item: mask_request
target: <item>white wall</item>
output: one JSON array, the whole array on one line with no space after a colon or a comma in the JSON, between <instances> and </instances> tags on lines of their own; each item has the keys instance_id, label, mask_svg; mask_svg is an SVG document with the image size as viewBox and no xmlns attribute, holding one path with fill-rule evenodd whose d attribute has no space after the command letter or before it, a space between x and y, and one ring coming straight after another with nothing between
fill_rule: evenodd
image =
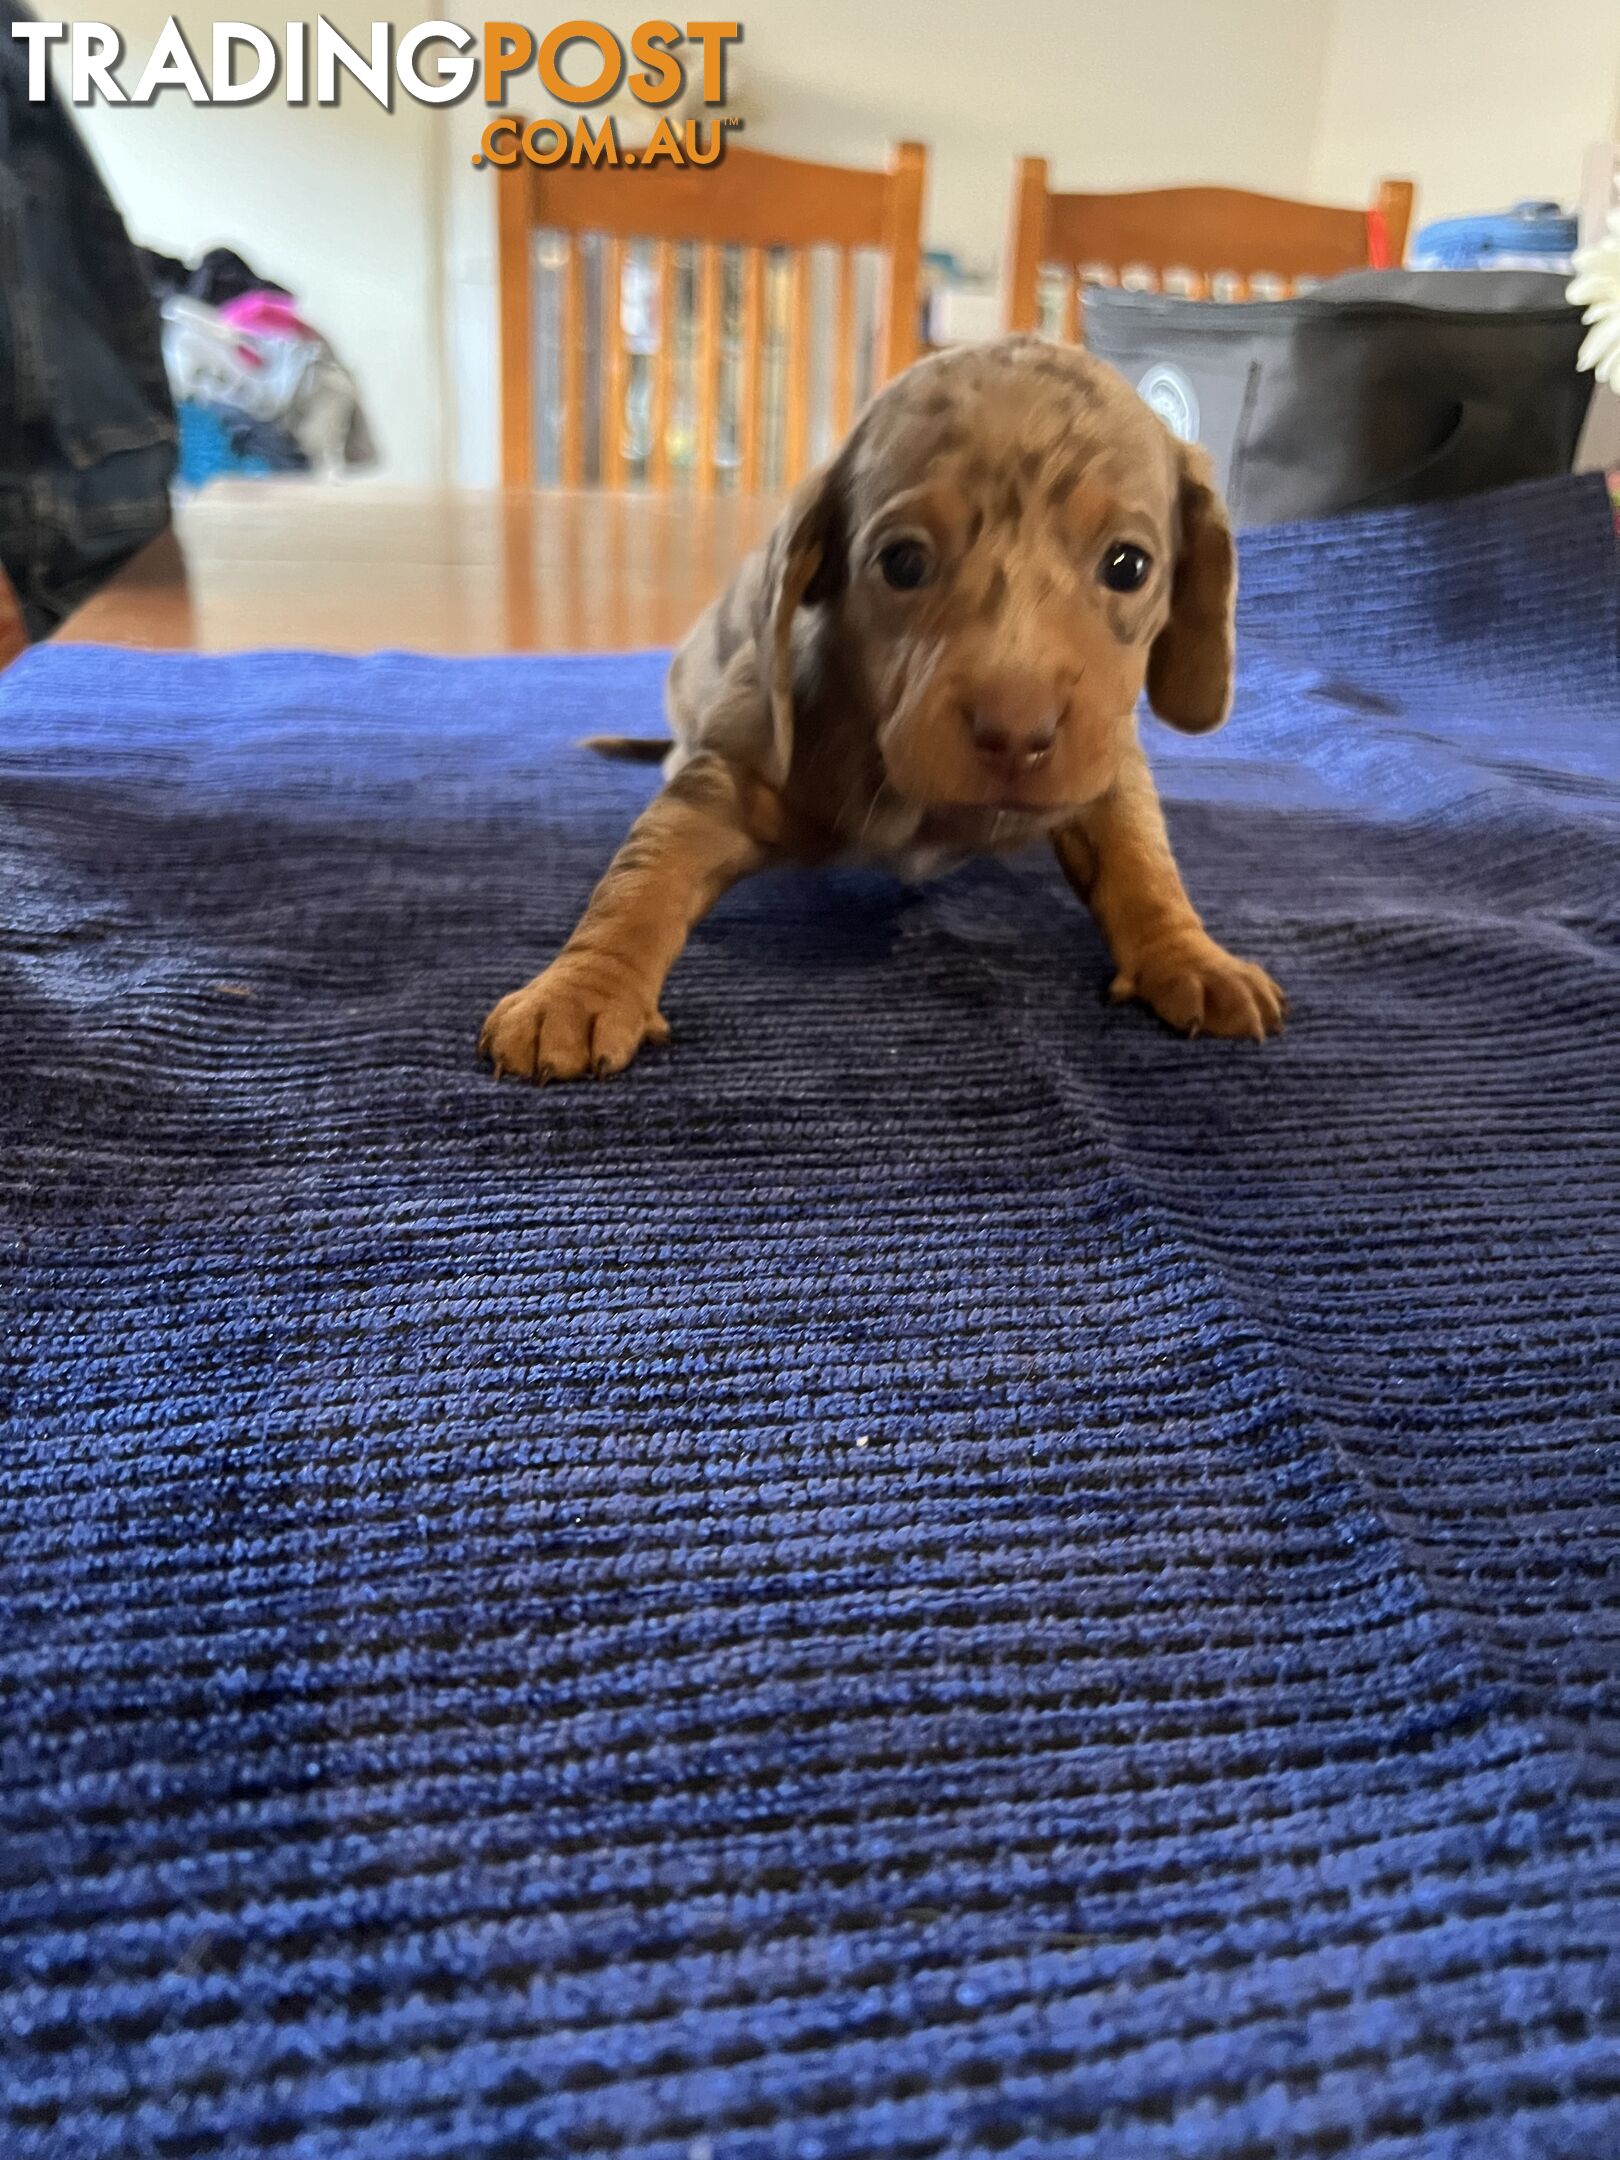
<instances>
[{"instance_id":1,"label":"white wall","mask_svg":"<svg viewBox=\"0 0 1620 2160\"><path fill-rule=\"evenodd\" d=\"M1620 132L1620 0L1333 0L1324 90L1309 167L1310 192L1326 199L1364 200L1380 175L1412 176L1418 183L1418 221L1492 208L1528 197L1576 201L1584 154L1590 143Z\"/></svg>"},{"instance_id":2,"label":"white wall","mask_svg":"<svg viewBox=\"0 0 1620 2160\"><path fill-rule=\"evenodd\" d=\"M792 153L877 162L888 140L910 134L933 145L929 238L989 267L999 247L1013 156L1044 149L1060 179L1075 185L1201 176L1296 190L1306 178L1326 38L1317 10L1296 0L1170 0L1124 8L1115 0L1013 0L995 16L978 0L758 0L737 10L746 27L737 70L750 141ZM391 115L358 93L338 107L291 109L277 96L252 106L196 107L168 92L152 107L85 107L77 118L139 241L185 256L227 243L295 291L360 376L388 478L416 482L448 475L476 482L493 473L493 176L470 169L470 150L487 115L479 101L443 113L400 99ZM150 49L171 0L104 0L77 15L117 22L135 69ZM325 10L337 28L358 42L371 11L348 4ZM593 12L623 31L647 16L644 6L611 5ZM215 17L181 15L194 49L207 47ZM279 33L283 18L248 14Z\"/></svg>"},{"instance_id":3,"label":"white wall","mask_svg":"<svg viewBox=\"0 0 1620 2160\"><path fill-rule=\"evenodd\" d=\"M167 90L148 106L98 104L75 109L75 117L139 242L193 260L211 245L233 246L258 269L298 294L310 317L359 376L387 478L415 482L438 478L443 468L442 417L445 399L440 310L443 127L432 109L401 98L392 114L350 87L338 106L289 107L277 94L253 105L198 106ZM77 11L77 19L115 22L131 55L118 74L131 88L174 0L123 0ZM347 4L324 9L336 29L363 47L371 10ZM206 72L214 18L184 12L179 17ZM258 22L281 38L286 17L240 9L234 18Z\"/></svg>"},{"instance_id":4,"label":"white wall","mask_svg":"<svg viewBox=\"0 0 1620 2160\"><path fill-rule=\"evenodd\" d=\"M1327 42L1320 9L1296 0L1003 0L758 0L737 10L746 24L741 73L751 141L792 154L876 162L887 140L905 136L928 142L934 153L927 226L930 240L988 266L1001 244L1013 158L1044 152L1059 186L1127 186L1200 178L1297 192L1307 177Z\"/></svg>"},{"instance_id":5,"label":"white wall","mask_svg":"<svg viewBox=\"0 0 1620 2160\"><path fill-rule=\"evenodd\" d=\"M790 153L875 163L889 140L910 135L931 145L928 238L987 268L1000 248L1013 157L1044 152L1059 186L1120 186L1203 179L1360 202L1385 172L1417 178L1420 219L1539 194L1573 198L1587 142L1620 132L1620 0L1001 0L738 0L745 33L733 70L748 142ZM479 99L443 112L400 99L391 115L354 92L338 107L195 107L169 93L154 107L89 107L78 118L139 239L176 254L228 243L296 291L359 375L390 480L487 482L495 472L493 175L469 164L486 111ZM103 1L95 19L114 18L138 57L147 51L173 0ZM592 12L622 32L648 15L645 6L615 1ZM326 10L338 29L357 41L371 14L352 3ZM214 18L182 15L194 45L206 45ZM515 83L514 103L539 111L532 75Z\"/></svg>"}]
</instances>

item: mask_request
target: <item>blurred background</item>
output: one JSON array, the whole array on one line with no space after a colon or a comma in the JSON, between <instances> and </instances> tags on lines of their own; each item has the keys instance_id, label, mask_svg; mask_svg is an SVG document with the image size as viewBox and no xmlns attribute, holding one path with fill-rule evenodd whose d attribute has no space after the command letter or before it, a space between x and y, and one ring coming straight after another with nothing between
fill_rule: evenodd
<instances>
[{"instance_id":1,"label":"blurred background","mask_svg":"<svg viewBox=\"0 0 1620 2160\"><path fill-rule=\"evenodd\" d=\"M728 109L745 122L734 142L805 158L877 167L897 139L928 145L924 230L932 277L985 297L999 276L1015 159L1044 155L1054 189L1110 190L1209 182L1360 205L1389 174L1416 182L1418 226L1536 198L1574 207L1590 147L1620 136L1620 6L1605 0L1144 0L1129 9L1099 0L1026 0L996 10L965 0L752 0L729 68ZM470 163L489 112L478 95L446 110L398 98L391 114L351 87L339 106L291 108L276 94L253 106L195 106L171 92L147 107L94 105L74 115L138 243L191 272L211 250L230 249L320 332L356 385L366 428L330 458L388 483L490 485L500 471L495 175ZM132 76L168 17L164 0L118 8ZM327 19L357 43L377 16L340 4ZM531 73L514 81L512 104L531 114L547 109ZM596 17L626 36L647 10L608 6ZM202 55L213 18L185 16L186 32Z\"/></svg>"}]
</instances>

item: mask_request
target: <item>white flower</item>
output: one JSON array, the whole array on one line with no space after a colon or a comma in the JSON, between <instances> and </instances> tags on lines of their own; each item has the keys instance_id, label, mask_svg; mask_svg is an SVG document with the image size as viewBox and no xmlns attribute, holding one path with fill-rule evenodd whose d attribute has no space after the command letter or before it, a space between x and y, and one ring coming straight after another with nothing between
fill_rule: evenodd
<instances>
[{"instance_id":1,"label":"white flower","mask_svg":"<svg viewBox=\"0 0 1620 2160\"><path fill-rule=\"evenodd\" d=\"M1583 322L1590 327L1578 353L1578 367L1593 370L1599 381L1620 390L1620 206L1611 215L1605 236L1594 245L1577 252L1573 259L1575 275L1567 288L1567 298L1575 305L1584 305Z\"/></svg>"}]
</instances>

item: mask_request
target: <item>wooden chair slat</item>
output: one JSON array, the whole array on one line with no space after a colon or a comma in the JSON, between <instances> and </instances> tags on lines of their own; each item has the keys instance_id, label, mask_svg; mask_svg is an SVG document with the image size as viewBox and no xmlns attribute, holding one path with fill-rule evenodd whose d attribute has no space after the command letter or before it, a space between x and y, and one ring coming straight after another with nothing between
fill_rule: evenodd
<instances>
[{"instance_id":1,"label":"wooden chair slat","mask_svg":"<svg viewBox=\"0 0 1620 2160\"><path fill-rule=\"evenodd\" d=\"M601 263L602 281L601 318L602 386L599 425L599 473L601 485L610 489L622 485L624 453L624 411L628 382L622 319L625 243L611 235L603 240Z\"/></svg>"},{"instance_id":2,"label":"wooden chair slat","mask_svg":"<svg viewBox=\"0 0 1620 2160\"><path fill-rule=\"evenodd\" d=\"M1022 158L1016 164L1008 232L1003 257L1002 318L1006 330L1031 332L1040 326L1040 287L1047 193L1047 162L1040 158Z\"/></svg>"},{"instance_id":3,"label":"wooden chair slat","mask_svg":"<svg viewBox=\"0 0 1620 2160\"><path fill-rule=\"evenodd\" d=\"M534 476L536 384L534 379L533 292L533 237L527 167L520 166L499 173L496 187L501 407L501 472L504 486L532 486Z\"/></svg>"},{"instance_id":4,"label":"wooden chair slat","mask_svg":"<svg viewBox=\"0 0 1620 2160\"><path fill-rule=\"evenodd\" d=\"M1396 268L1404 265L1415 201L1415 186L1410 180L1387 179L1381 182L1375 198L1374 209L1382 220L1388 257L1387 267Z\"/></svg>"},{"instance_id":5,"label":"wooden chair slat","mask_svg":"<svg viewBox=\"0 0 1620 2160\"><path fill-rule=\"evenodd\" d=\"M649 483L661 489L669 485L669 434L674 402L674 387L678 355L677 266L675 243L667 239L659 241L655 253L657 289L657 345L653 363L648 470Z\"/></svg>"},{"instance_id":6,"label":"wooden chair slat","mask_svg":"<svg viewBox=\"0 0 1620 2160\"><path fill-rule=\"evenodd\" d=\"M792 487L804 474L809 466L810 268L810 256L801 249L791 255L785 329L788 359L783 483Z\"/></svg>"},{"instance_id":7,"label":"wooden chair slat","mask_svg":"<svg viewBox=\"0 0 1620 2160\"><path fill-rule=\"evenodd\" d=\"M899 373L917 357L923 203L927 155L921 144L903 141L892 150L889 169L890 189L883 237L887 267L882 380Z\"/></svg>"},{"instance_id":8,"label":"wooden chair slat","mask_svg":"<svg viewBox=\"0 0 1620 2160\"><path fill-rule=\"evenodd\" d=\"M834 375L834 423L840 437L847 432L853 419L855 399L856 326L855 319L855 255L847 249L839 253L835 334Z\"/></svg>"},{"instance_id":9,"label":"wooden chair slat","mask_svg":"<svg viewBox=\"0 0 1620 2160\"><path fill-rule=\"evenodd\" d=\"M584 473L587 314L584 240L574 235L562 242L566 252L562 272L559 329L562 428L559 458L560 483L564 488L577 489L583 485Z\"/></svg>"},{"instance_id":10,"label":"wooden chair slat","mask_svg":"<svg viewBox=\"0 0 1620 2160\"><path fill-rule=\"evenodd\" d=\"M695 393L696 417L695 484L700 493L713 493L717 483L717 435L721 388L720 377L725 261L722 247L711 241L699 246L697 269L698 278L697 299L698 332Z\"/></svg>"},{"instance_id":11,"label":"wooden chair slat","mask_svg":"<svg viewBox=\"0 0 1620 2160\"><path fill-rule=\"evenodd\" d=\"M1080 275L1077 267L1069 266L1064 270L1062 300L1062 336L1067 342L1078 343L1080 334Z\"/></svg>"},{"instance_id":12,"label":"wooden chair slat","mask_svg":"<svg viewBox=\"0 0 1620 2160\"><path fill-rule=\"evenodd\" d=\"M737 384L737 424L740 461L739 480L742 492L758 493L761 483L761 411L763 403L766 354L765 259L762 249L753 246L744 251L742 269L741 340Z\"/></svg>"}]
</instances>

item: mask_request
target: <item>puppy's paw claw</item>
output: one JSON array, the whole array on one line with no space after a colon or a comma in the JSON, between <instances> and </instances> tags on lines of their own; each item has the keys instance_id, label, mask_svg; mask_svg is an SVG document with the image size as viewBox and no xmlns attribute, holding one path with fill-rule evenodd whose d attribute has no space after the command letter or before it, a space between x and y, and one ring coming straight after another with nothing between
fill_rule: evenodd
<instances>
[{"instance_id":1,"label":"puppy's paw claw","mask_svg":"<svg viewBox=\"0 0 1620 2160\"><path fill-rule=\"evenodd\" d=\"M1229 954L1212 940L1201 935L1171 942L1146 954L1132 971L1118 974L1109 993L1117 1001L1136 999L1149 1005L1165 1022L1193 1040L1202 1035L1264 1042L1269 1035L1282 1032L1288 1001L1263 968Z\"/></svg>"},{"instance_id":2,"label":"puppy's paw claw","mask_svg":"<svg viewBox=\"0 0 1620 2160\"><path fill-rule=\"evenodd\" d=\"M519 1077L540 1085L590 1077L601 1079L623 1071L646 1041L661 1045L669 1040L669 1027L654 1005L644 999L633 980L561 961L498 1003L486 1020L479 1039L479 1053L490 1061L495 1077Z\"/></svg>"}]
</instances>

